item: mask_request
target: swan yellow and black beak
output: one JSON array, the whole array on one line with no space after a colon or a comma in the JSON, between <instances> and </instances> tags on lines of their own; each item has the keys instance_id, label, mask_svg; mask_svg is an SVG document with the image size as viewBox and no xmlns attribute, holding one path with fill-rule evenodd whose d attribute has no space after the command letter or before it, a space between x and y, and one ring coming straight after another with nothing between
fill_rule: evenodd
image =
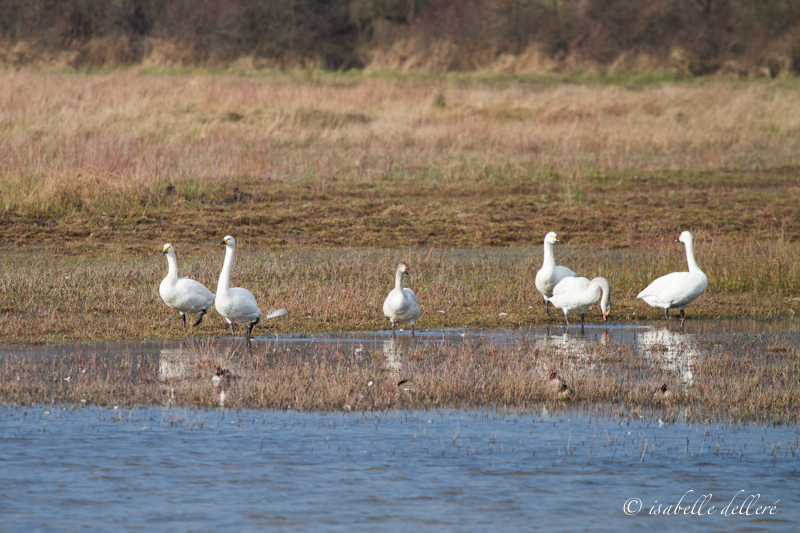
<instances>
[{"instance_id":1,"label":"swan yellow and black beak","mask_svg":"<svg viewBox=\"0 0 800 533\"><path fill-rule=\"evenodd\" d=\"M217 244L219 245L227 245L228 241L227 239L224 239Z\"/></svg>"},{"instance_id":2,"label":"swan yellow and black beak","mask_svg":"<svg viewBox=\"0 0 800 533\"><path fill-rule=\"evenodd\" d=\"M169 250L169 248L168 247L164 247L161 253L164 255L168 254Z\"/></svg>"}]
</instances>

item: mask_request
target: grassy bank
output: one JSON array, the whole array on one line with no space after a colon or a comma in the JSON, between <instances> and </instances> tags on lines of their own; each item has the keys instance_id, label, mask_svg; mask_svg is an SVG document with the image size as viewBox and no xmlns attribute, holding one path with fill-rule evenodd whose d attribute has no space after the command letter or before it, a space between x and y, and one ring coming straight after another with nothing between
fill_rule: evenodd
<instances>
[{"instance_id":1,"label":"grassy bank","mask_svg":"<svg viewBox=\"0 0 800 533\"><path fill-rule=\"evenodd\" d=\"M289 315L256 326L255 334L386 329L389 325L382 312L382 302L393 285L395 264L404 259L411 265L412 275L406 283L415 290L423 310L417 328L500 326L564 323L559 311L546 318L541 297L533 284L542 259L542 248L485 248L466 250L409 249L401 250L354 249L316 250L294 249L271 252L251 246L246 238L239 241L231 283L251 289L264 311L285 307ZM0 317L0 343L39 343L66 340L151 339L179 339L185 337L179 314L167 308L158 295L158 285L167 272L160 244L146 256L87 258L77 255L54 254L42 250L2 254L2 313ZM800 308L800 246L782 239L716 240L700 232L695 245L698 261L709 277L707 293L688 307L689 319L793 316ZM636 300L636 294L657 276L686 268L684 248L671 239L647 248L611 249L566 244L555 249L559 261L589 278L601 275L608 278L613 288L611 322L661 320L662 312ZM182 243L173 241L178 253L179 274L191 276L215 290L223 256L222 247L209 240L201 251L183 251ZM228 336L226 322L213 309L198 330L189 330L190 335ZM595 307L586 315L590 321L598 321L598 311Z\"/></svg>"}]
</instances>

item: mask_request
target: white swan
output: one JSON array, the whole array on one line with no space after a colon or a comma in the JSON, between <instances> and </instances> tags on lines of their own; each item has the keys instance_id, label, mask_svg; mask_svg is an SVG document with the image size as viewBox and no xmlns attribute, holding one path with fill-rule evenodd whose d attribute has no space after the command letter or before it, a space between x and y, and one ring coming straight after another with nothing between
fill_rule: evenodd
<instances>
[{"instance_id":1,"label":"white swan","mask_svg":"<svg viewBox=\"0 0 800 533\"><path fill-rule=\"evenodd\" d=\"M581 325L583 326L586 309L600 298L602 292L602 298L600 304L603 320L607 322L607 314L611 307L611 288L609 283L605 278L597 277L590 281L584 277L567 277L560 281L553 290L553 296L549 298L549 302L562 311L569 327L568 311L579 310L581 317Z\"/></svg>"},{"instance_id":2,"label":"white swan","mask_svg":"<svg viewBox=\"0 0 800 533\"><path fill-rule=\"evenodd\" d=\"M574 277L575 273L571 270L565 267L556 265L553 252L553 244L560 243L555 232L549 232L544 239L544 254L542 267L537 273L535 279L535 285L537 289L543 296L546 307L546 313L549 317L549 307L550 303L549 299L553 294L554 287L563 279L567 277Z\"/></svg>"},{"instance_id":3,"label":"white swan","mask_svg":"<svg viewBox=\"0 0 800 533\"><path fill-rule=\"evenodd\" d=\"M695 260L693 249L693 237L689 231L683 231L676 243L681 242L685 244L689 272L677 272L668 274L656 279L637 295L637 298L642 299L649 305L653 307L660 307L664 309L665 319L668 319L668 309L680 308L681 324L685 317L685 307L703 293L708 283L707 277L698 266Z\"/></svg>"},{"instance_id":4,"label":"white swan","mask_svg":"<svg viewBox=\"0 0 800 533\"><path fill-rule=\"evenodd\" d=\"M417 298L412 289L408 288L403 288L403 275L410 275L410 271L408 266L405 262L401 262L396 269L395 288L390 292L385 301L383 307L384 315L390 319L392 327L392 333L394 336L395 326L395 322L410 322L412 329L412 336L415 332L415 321L420 315L420 311Z\"/></svg>"},{"instance_id":5,"label":"white swan","mask_svg":"<svg viewBox=\"0 0 800 533\"><path fill-rule=\"evenodd\" d=\"M235 250L235 239L231 236L227 236L218 244L226 246L224 262L220 277L218 281L216 304L216 309L228 322L231 332L235 336L233 323L252 322L248 325L246 336L249 337L253 328L263 316L255 298L251 292L243 288L229 288L230 278Z\"/></svg>"},{"instance_id":6,"label":"white swan","mask_svg":"<svg viewBox=\"0 0 800 533\"><path fill-rule=\"evenodd\" d=\"M214 303L215 295L202 284L187 277L178 279L176 256L173 246L168 243L163 246L162 254L166 256L168 264L168 273L159 286L159 293L166 306L179 311L183 319L183 325L186 329L186 314L195 313L200 313L199 317L193 327L198 326L202 321L207 311Z\"/></svg>"}]
</instances>

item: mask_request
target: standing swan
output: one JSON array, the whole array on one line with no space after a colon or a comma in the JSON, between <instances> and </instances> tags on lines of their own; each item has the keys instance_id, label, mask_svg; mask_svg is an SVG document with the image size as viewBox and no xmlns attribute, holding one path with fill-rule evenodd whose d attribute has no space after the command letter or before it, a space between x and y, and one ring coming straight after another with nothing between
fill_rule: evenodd
<instances>
[{"instance_id":1,"label":"standing swan","mask_svg":"<svg viewBox=\"0 0 800 533\"><path fill-rule=\"evenodd\" d=\"M553 295L549 300L555 307L562 310L569 327L568 312L574 310L580 310L581 324L583 328L585 312L587 308L602 296L600 304L603 320L607 322L607 314L611 307L611 288L609 283L605 278L599 277L589 280L583 277L567 277L558 283L553 290Z\"/></svg>"},{"instance_id":2,"label":"standing swan","mask_svg":"<svg viewBox=\"0 0 800 533\"><path fill-rule=\"evenodd\" d=\"M187 277L178 279L176 256L173 246L168 243L163 246L162 254L166 256L168 263L168 273L159 286L159 293L166 306L179 311L183 319L184 330L186 326L186 314L193 313L200 313L199 317L192 327L198 326L202 321L208 309L214 304L215 296L202 284Z\"/></svg>"},{"instance_id":3,"label":"standing swan","mask_svg":"<svg viewBox=\"0 0 800 533\"><path fill-rule=\"evenodd\" d=\"M410 275L410 271L408 266L405 262L401 262L396 269L395 288L390 292L385 301L383 307L384 314L390 319L392 327L392 335L394 336L396 321L403 322L411 322L412 336L415 334L415 321L420 315L420 311L417 299L412 289L408 288L403 288L403 275Z\"/></svg>"},{"instance_id":4,"label":"standing swan","mask_svg":"<svg viewBox=\"0 0 800 533\"><path fill-rule=\"evenodd\" d=\"M226 246L224 262L218 283L216 305L216 309L227 321L234 337L233 323L251 322L247 329L246 337L249 337L254 326L258 324L263 315L252 293L244 288L229 288L230 278L235 250L235 239L231 236L227 236L218 244Z\"/></svg>"},{"instance_id":5,"label":"standing swan","mask_svg":"<svg viewBox=\"0 0 800 533\"><path fill-rule=\"evenodd\" d=\"M553 294L554 287L563 279L567 277L574 277L575 273L571 270L565 267L556 265L553 252L553 244L562 242L557 237L556 232L549 232L544 239L544 255L542 268L537 273L535 279L535 285L537 289L543 296L546 307L546 313L549 317L549 307L550 303L549 299Z\"/></svg>"},{"instance_id":6,"label":"standing swan","mask_svg":"<svg viewBox=\"0 0 800 533\"><path fill-rule=\"evenodd\" d=\"M707 277L697 265L693 251L693 237L689 231L683 231L676 243L681 242L685 244L689 272L677 272L668 274L656 279L637 295L637 298L643 299L647 304L653 307L660 307L664 309L665 319L668 319L668 309L679 308L682 325L685 317L685 307L703 293L708 283Z\"/></svg>"}]
</instances>

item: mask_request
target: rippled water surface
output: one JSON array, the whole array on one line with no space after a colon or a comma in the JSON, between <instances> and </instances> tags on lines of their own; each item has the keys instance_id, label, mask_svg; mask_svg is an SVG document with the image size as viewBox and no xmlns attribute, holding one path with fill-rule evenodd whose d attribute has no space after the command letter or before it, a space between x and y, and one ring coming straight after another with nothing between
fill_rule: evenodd
<instances>
[{"instance_id":1,"label":"rippled water surface","mask_svg":"<svg viewBox=\"0 0 800 533\"><path fill-rule=\"evenodd\" d=\"M666 424L614 411L510 413L459 411L312 414L292 411L71 408L0 408L0 434L2 438L0 505L3 531L151 531L366 531L512 531L535 530L572 531L674 530L699 531L792 531L800 521L800 494L797 427ZM672 516L648 514L680 502L687 514ZM731 510L757 493L761 498L749 508L750 517ZM700 516L697 501L701 495L711 495ZM753 515L763 505L772 506L773 514Z\"/></svg>"}]
</instances>

